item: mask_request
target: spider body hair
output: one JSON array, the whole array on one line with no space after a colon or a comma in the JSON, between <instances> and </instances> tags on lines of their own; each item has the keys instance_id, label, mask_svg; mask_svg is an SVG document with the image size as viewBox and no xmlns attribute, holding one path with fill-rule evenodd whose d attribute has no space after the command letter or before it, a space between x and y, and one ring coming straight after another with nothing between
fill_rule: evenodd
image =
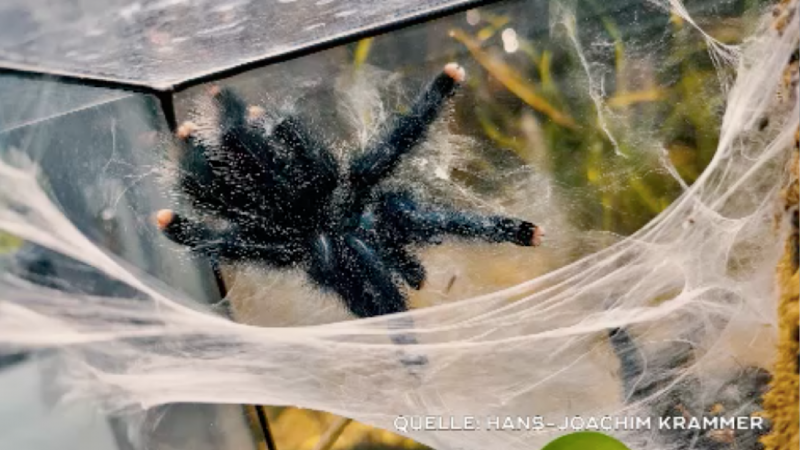
<instances>
[{"instance_id":1,"label":"spider body hair","mask_svg":"<svg viewBox=\"0 0 800 450\"><path fill-rule=\"evenodd\" d=\"M438 244L446 235L497 243L506 242L524 246L539 245L543 229L527 221L499 216L489 216L421 204L410 191L386 190L381 186L407 154L425 140L429 129L465 78L464 69L451 62L429 83L406 114L397 114L381 127L382 133L346 166L336 159L320 138L297 117L285 117L268 133L253 124L252 116L258 113L229 88L212 90L219 126L213 140L201 137L197 126L187 121L177 132L180 147L178 189L188 196L194 212L222 221L225 227L212 227L207 221L191 219L167 209L156 214L157 225L169 239L216 260L257 262L278 268L294 267L304 270L318 288L336 294L356 317L369 317L407 311L407 299L402 283L419 290L426 280L425 268L410 248Z\"/></svg>"}]
</instances>

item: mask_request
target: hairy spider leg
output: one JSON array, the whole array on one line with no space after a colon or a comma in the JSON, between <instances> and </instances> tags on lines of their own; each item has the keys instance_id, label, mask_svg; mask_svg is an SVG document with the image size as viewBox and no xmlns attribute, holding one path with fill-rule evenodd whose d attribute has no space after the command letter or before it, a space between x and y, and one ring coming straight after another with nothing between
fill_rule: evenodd
<instances>
[{"instance_id":1,"label":"hairy spider leg","mask_svg":"<svg viewBox=\"0 0 800 450\"><path fill-rule=\"evenodd\" d=\"M339 169L338 162L330 150L321 139L310 130L299 117L289 116L276 125L270 137L271 140L278 141L290 149L292 154L307 168L308 175L312 175L312 179L319 180L318 185L319 190L330 189L338 183Z\"/></svg>"},{"instance_id":2,"label":"hairy spider leg","mask_svg":"<svg viewBox=\"0 0 800 450\"><path fill-rule=\"evenodd\" d=\"M429 127L435 121L447 100L453 95L465 76L463 68L454 63L449 63L443 70L428 86L411 106L409 113L396 115L392 118L379 138L366 149L364 153L355 159L350 168L350 181L359 198L368 195L372 188L391 173L402 157L410 151L426 137Z\"/></svg>"},{"instance_id":3,"label":"hairy spider leg","mask_svg":"<svg viewBox=\"0 0 800 450\"><path fill-rule=\"evenodd\" d=\"M508 242L521 246L533 246L538 244L538 240L543 234L540 228L529 222L517 219L494 215L479 215L442 207L421 207L409 193L387 193L381 200L380 215L395 232L396 238L401 245L439 243L443 237L448 235L469 239L476 239L496 243Z\"/></svg>"},{"instance_id":4,"label":"hairy spider leg","mask_svg":"<svg viewBox=\"0 0 800 450\"><path fill-rule=\"evenodd\" d=\"M253 259L260 255L269 263L282 266L302 261L305 255L296 250L303 235L318 225L327 197L338 182L338 168L331 152L304 127L297 118L290 117L277 124L269 135L248 123L249 109L241 98L227 88L213 92L220 119L220 142L208 145L197 136L197 126L188 121L179 128L177 134L183 148L180 157L180 187L191 199L195 209L227 219L232 225L229 231L212 233L206 228L183 219L176 221L172 229L187 228L183 233L171 235L172 240L185 243L205 253L233 259ZM203 243L203 239L213 240Z\"/></svg>"},{"instance_id":5,"label":"hairy spider leg","mask_svg":"<svg viewBox=\"0 0 800 450\"><path fill-rule=\"evenodd\" d=\"M406 297L393 280L390 270L384 263L375 250L364 240L351 234L345 237L346 245L352 250L355 256L353 260L354 266L365 278L365 286L370 293L365 300L369 302L372 307L371 316L389 314L407 311Z\"/></svg>"},{"instance_id":6,"label":"hairy spider leg","mask_svg":"<svg viewBox=\"0 0 800 450\"><path fill-rule=\"evenodd\" d=\"M241 231L239 224L247 225L251 221L252 213L235 201L229 201L231 196L226 193L224 178L230 174L220 170L220 166L209 159L209 149L197 135L197 125L187 121L179 127L176 134L179 139L179 187L189 198L195 210L227 219L232 223L231 227L225 232L211 230L203 224L186 219L169 210L158 212L157 221L160 229L174 242L190 247L193 251L204 254L214 261L221 257L235 259L255 258L259 254L269 263L280 266L288 265L298 257L297 244L288 240L286 245L268 243L270 236L263 236L263 240L256 245L248 245L243 237L238 236L233 230Z\"/></svg>"},{"instance_id":7,"label":"hairy spider leg","mask_svg":"<svg viewBox=\"0 0 800 450\"><path fill-rule=\"evenodd\" d=\"M291 264L302 255L297 250L298 244L283 236L285 244L270 243L276 239L269 232L265 233L246 203L241 200L241 179L238 186L231 186L232 182L226 179L235 175L236 171L225 163L218 149L216 156L198 135L196 125L188 121L179 127L176 134L179 139L179 187L190 199L195 210L227 219L231 225L227 231L213 231L204 225L181 217L169 210L162 210L157 217L159 228L173 241L205 255L215 261L219 258L242 259L254 259L260 256L268 263L280 266ZM238 235L233 230L246 231L255 229L251 239ZM254 195L250 189L244 195ZM232 122L242 124L241 119Z\"/></svg>"},{"instance_id":8,"label":"hairy spider leg","mask_svg":"<svg viewBox=\"0 0 800 450\"><path fill-rule=\"evenodd\" d=\"M311 232L318 228L327 212L325 208L329 203L330 196L339 183L339 169L336 159L324 143L308 129L298 117L290 116L277 123L268 136L265 130L248 122L249 109L243 100L230 89L220 89L215 98L223 124L220 148L232 186L241 193L243 187L255 194L249 199L258 204L250 204L247 209L257 211L264 225L268 225L275 230L295 229L302 234Z\"/></svg>"},{"instance_id":9,"label":"hairy spider leg","mask_svg":"<svg viewBox=\"0 0 800 450\"><path fill-rule=\"evenodd\" d=\"M610 343L620 363L622 383L626 404L632 404L649 398L663 388L668 386L672 380L671 368L661 367L651 367L652 374L664 372L664 374L653 376L645 372L645 361L640 349L626 330L621 328L616 328L609 331ZM687 397L685 392L696 392L698 386L691 379L672 387L668 392L660 394L649 407L656 416L669 418L678 417L693 417L698 409L695 404L698 398ZM673 442L679 442L683 445L679 448L694 448L701 436L697 430L676 429L662 432L663 437Z\"/></svg>"},{"instance_id":10,"label":"hairy spider leg","mask_svg":"<svg viewBox=\"0 0 800 450\"><path fill-rule=\"evenodd\" d=\"M191 122L185 122L177 129L178 167L179 165L178 182L179 189L187 196L195 210L217 214L226 211L230 214L235 214L239 212L230 208L214 188L216 180L207 156L209 151L197 136L197 125Z\"/></svg>"},{"instance_id":11,"label":"hairy spider leg","mask_svg":"<svg viewBox=\"0 0 800 450\"><path fill-rule=\"evenodd\" d=\"M222 88L215 91L214 102L217 108L219 127L219 144L212 147L208 158L214 172L218 176L220 193L227 202L240 209L256 213L261 218L273 223L280 222L285 216L283 209L288 206L295 187L288 172L289 161L270 144L264 131L250 125L248 121L248 107L244 100L229 88Z\"/></svg>"},{"instance_id":12,"label":"hairy spider leg","mask_svg":"<svg viewBox=\"0 0 800 450\"><path fill-rule=\"evenodd\" d=\"M156 218L157 225L167 238L178 244L182 245L215 261L219 259L244 260L251 260L266 263L273 266L280 267L291 265L302 259L305 250L298 240L265 241L251 242L244 233L240 233L234 225L224 230L215 230L200 222L194 221L179 215L171 210L165 209L158 212Z\"/></svg>"},{"instance_id":13,"label":"hairy spider leg","mask_svg":"<svg viewBox=\"0 0 800 450\"><path fill-rule=\"evenodd\" d=\"M743 369L740 374L723 385L710 400L698 398L701 386L696 379L690 378L678 382L667 392L661 394L650 407L660 417L683 417L687 419L708 415L714 416L729 412L735 416L748 416L761 410L761 397L768 389L770 374L762 368L750 366ZM641 351L627 331L620 328L609 330L610 343L620 363L623 386L627 404L648 398L674 382L674 367L685 365L690 358L689 352L679 352L670 367L654 367L651 371L654 375L645 375L645 363ZM744 429L740 430L722 429L703 430L681 429L662 430L663 437L677 444L679 448L726 449L747 449L754 450L763 448L757 440L769 431L769 424L763 429Z\"/></svg>"},{"instance_id":14,"label":"hairy spider leg","mask_svg":"<svg viewBox=\"0 0 800 450\"><path fill-rule=\"evenodd\" d=\"M282 157L287 161L285 167L286 177L293 188L286 198L290 199L283 211L286 216L298 220L305 220L310 227L320 228L322 220L332 213L327 209L333 192L339 184L339 165L329 148L313 133L304 124L298 117L291 116L284 119L275 126L269 139L272 144L283 153Z\"/></svg>"},{"instance_id":15,"label":"hairy spider leg","mask_svg":"<svg viewBox=\"0 0 800 450\"><path fill-rule=\"evenodd\" d=\"M261 187L268 174L264 158L265 142L249 130L245 119L246 107L241 99L228 90L216 90L214 100L219 117L219 127L212 132L219 132L219 139L208 139L207 130L200 130L198 126L187 121L178 128L177 133L180 143L181 188L189 197L197 210L230 220L235 223L244 223L255 216L270 215L269 209L262 206L269 203L263 201L270 191Z\"/></svg>"},{"instance_id":16,"label":"hairy spider leg","mask_svg":"<svg viewBox=\"0 0 800 450\"><path fill-rule=\"evenodd\" d=\"M426 270L421 261L414 255L401 246L387 242L379 248L382 248L381 254L392 270L401 276L406 283L415 290L419 290L423 287L426 277Z\"/></svg>"},{"instance_id":17,"label":"hairy spider leg","mask_svg":"<svg viewBox=\"0 0 800 450\"><path fill-rule=\"evenodd\" d=\"M333 291L341 297L347 308L357 316L362 318L407 311L405 297L393 280L389 271L377 254L364 240L353 235L349 234L344 236L319 235L311 247L312 258L308 271L310 278L324 290Z\"/></svg>"},{"instance_id":18,"label":"hairy spider leg","mask_svg":"<svg viewBox=\"0 0 800 450\"><path fill-rule=\"evenodd\" d=\"M648 398L665 386L675 381L676 372L680 371L680 368L688 365L692 358L691 353L692 345L675 345L664 351L664 356L670 356L669 367L652 367L652 371L646 372L646 363L641 350L635 342L628 331L622 328L616 328L609 331L610 344L620 362L621 374L626 402L631 403ZM680 383L687 386L691 381L685 380ZM659 366L664 363L658 362Z\"/></svg>"},{"instance_id":19,"label":"hairy spider leg","mask_svg":"<svg viewBox=\"0 0 800 450\"><path fill-rule=\"evenodd\" d=\"M426 276L426 270L421 261L413 254L404 248L391 233L380 232L376 227L377 223L374 208L370 208L360 216L358 226L359 234L364 236L370 246L374 248L390 270L400 276L408 285L417 290L422 289Z\"/></svg>"},{"instance_id":20,"label":"hairy spider leg","mask_svg":"<svg viewBox=\"0 0 800 450\"><path fill-rule=\"evenodd\" d=\"M348 233L343 239L331 239L326 236L321 236L314 247L315 259L309 274L323 289L330 289L337 293L344 301L349 310L359 317L364 318L407 311L406 297L393 280L389 269L371 246L364 239ZM405 366L423 366L428 363L425 355L409 355L404 352L399 360ZM403 332L390 334L391 340L398 345L412 345L418 342L414 336ZM390 330L413 328L413 319L408 317L388 320Z\"/></svg>"},{"instance_id":21,"label":"hairy spider leg","mask_svg":"<svg viewBox=\"0 0 800 450\"><path fill-rule=\"evenodd\" d=\"M609 332L610 341L616 355L620 362L621 370L621 375L626 402L630 402L640 400L645 393L641 390L642 378L645 369L644 364L644 360L640 351L633 341L630 335L624 329L616 328Z\"/></svg>"}]
</instances>

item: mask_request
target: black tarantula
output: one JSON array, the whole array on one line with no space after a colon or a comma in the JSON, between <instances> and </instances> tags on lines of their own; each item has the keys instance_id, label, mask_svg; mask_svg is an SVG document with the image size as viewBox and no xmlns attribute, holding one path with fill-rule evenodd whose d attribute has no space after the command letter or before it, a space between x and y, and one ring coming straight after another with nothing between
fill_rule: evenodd
<instances>
[{"instance_id":1,"label":"black tarantula","mask_svg":"<svg viewBox=\"0 0 800 450\"><path fill-rule=\"evenodd\" d=\"M674 418L684 418L687 422L693 418L714 420L744 417L759 417L763 407L762 398L768 389L771 376L765 369L753 366L745 367L715 390L711 398L702 398L703 387L700 380L689 376L678 378L682 368L690 363L692 350L690 345L675 344L661 350L646 361L640 348L626 329L614 329L609 332L610 343L620 362L620 371L626 403L646 403L654 424L651 429L657 430L657 435L647 437L647 443L658 443L658 448L712 450L759 450L764 448L759 439L770 431L770 424L764 417L752 427L734 428L718 426L699 429L674 427ZM659 418L670 419L670 429L655 426Z\"/></svg>"},{"instance_id":2,"label":"black tarantula","mask_svg":"<svg viewBox=\"0 0 800 450\"><path fill-rule=\"evenodd\" d=\"M426 277L425 269L410 247L438 244L447 235L498 243L507 242L522 246L539 246L544 231L528 221L498 216L488 216L420 204L410 191L386 189L382 184L407 154L421 143L447 101L465 79L465 70L456 63L447 64L416 100L407 114L397 115L382 127L383 133L344 168L328 147L298 117L290 116L277 123L269 133L247 118L255 110L229 89L214 89L213 96L221 120L213 140L202 137L197 126L187 121L176 131L181 144L179 189L189 197L195 211L226 223L224 228L215 228L165 209L156 213L157 226L172 240L216 260L261 262L276 268L301 268L320 289L337 294L351 312L360 318L407 311L406 295L401 288L402 280L414 289L421 289Z\"/></svg>"}]
</instances>

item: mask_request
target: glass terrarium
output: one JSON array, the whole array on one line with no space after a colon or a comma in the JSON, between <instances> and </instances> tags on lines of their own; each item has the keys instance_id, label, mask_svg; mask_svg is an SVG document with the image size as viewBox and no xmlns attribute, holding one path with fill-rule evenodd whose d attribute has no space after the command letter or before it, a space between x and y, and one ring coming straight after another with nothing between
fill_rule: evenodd
<instances>
[{"instance_id":1,"label":"glass terrarium","mask_svg":"<svg viewBox=\"0 0 800 450\"><path fill-rule=\"evenodd\" d=\"M66 402L59 380L80 338L59 349L27 338L0 340L0 449L247 449L384 449L433 447L491 445L501 441L417 435L389 427L388 415L366 407L360 424L335 416L355 408L344 400L321 400L303 389L324 386L345 398L359 398L361 382L409 390L395 402L432 413L459 409L456 378L481 375L503 387L472 399L523 415L530 399L552 414L599 413L605 405L645 394L630 386L632 353L639 344L654 366L633 375L669 379L675 360L689 366L710 403L730 375L754 386L742 408L757 411L771 359L771 340L738 315L711 312L653 323L636 319L624 331L617 316L608 325L571 335L567 325L626 306L656 309L688 292L672 263L697 268L696 279L711 286L703 265L664 245L665 264L630 246L673 233L652 222L679 207L695 182L740 174L705 175L721 146L725 113L737 72L738 47L757 32L771 3L758 1L669 2L518 0L492 1L207 1L11 2L0 5L0 152L8 162L37 167L36 179L48 199L77 231L43 227L44 235L19 233L0 217L1 262L15 296L32 284L72 302L118 299L128 305L175 293L210 315L249 326L314 336L318 326L366 320L358 333L333 332L329 347L366 343L383 323L369 320L408 310L441 310L400 323L407 333L445 324L415 337L391 335L392 345L431 343L431 353L391 369L372 362L370 350L332 369L342 354L298 356L298 387L271 405L240 405L250 386L219 377L184 397L179 385L207 377L201 366L164 364L149 371L174 370L151 382L175 387L177 401L154 401L135 414L110 414L90 401ZM124 330L117 342L137 340L129 357L91 351L76 360L131 374L153 362L147 352L195 359L192 332L179 344L127 331L156 322L158 302L151 308L128 307L127 323L100 323L103 312L83 314L73 329L90 336ZM775 255L752 250L727 262L726 277L737 280ZM696 438L737 448L755 448L758 432ZM101 251L92 264L56 241L73 242L79 234ZM256 369L231 358L230 373L281 376L277 361ZM536 336L547 342L537 355L518 354L517 336ZM743 197L725 213L737 220L754 213L757 200ZM510 343L471 360L467 348L499 339ZM337 164L331 187L316 188L329 156ZM49 225L49 215L3 203L5 209ZM570 291L565 277L579 266L588 284ZM534 434L502 441L510 447L542 443ZM56 302L40 311L69 319L74 312ZM422 367L413 384L396 381L409 365ZM731 327L741 331L715 355L713 347ZM681 231L707 220L698 212L682 221ZM573 370L562 386L544 373ZM784 118L758 127L778 136ZM455 341L463 353L447 355L446 346ZM102 384L125 390L123 382L104 378ZM201 346L215 346L211 335L198 337ZM493 320L498 322L470 329L473 320ZM684 339L695 346L658 347ZM660 398L636 405L657 410ZM134 275L118 276L110 260ZM610 251L621 256L591 266ZM365 387L363 404L378 405ZM525 310L538 294L552 296ZM619 267L630 267L631 275L612 275ZM722 259L724 247L708 248ZM730 369L724 376L706 366ZM368 176L379 180L358 188ZM309 192L288 202L292 192Z\"/></svg>"}]
</instances>

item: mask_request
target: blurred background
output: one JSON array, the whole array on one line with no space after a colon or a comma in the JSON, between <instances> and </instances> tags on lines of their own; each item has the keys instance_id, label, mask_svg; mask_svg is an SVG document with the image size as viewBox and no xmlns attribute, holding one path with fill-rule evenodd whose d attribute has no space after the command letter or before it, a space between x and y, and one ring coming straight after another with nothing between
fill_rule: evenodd
<instances>
[{"instance_id":1,"label":"blurred background","mask_svg":"<svg viewBox=\"0 0 800 450\"><path fill-rule=\"evenodd\" d=\"M673 12L654 3L628 0L598 1L513 0L460 10L430 21L228 76L213 74L266 39L286 38L286 47L272 46L277 55L309 36L321 40L377 22L382 8L397 8L382 20L398 19L412 7L401 3L317 2L304 13L301 5L260 7L248 1L217 6L182 2L111 2L90 21L79 15L97 5L75 0L43 13L45 1L26 6L12 2L0 9L0 59L15 71L0 71L0 152L23 151L41 163L44 183L67 216L95 242L149 274L244 323L262 326L295 326L351 319L340 305L307 286L301 274L274 273L259 267L221 267L222 291L209 265L166 241L152 225L152 212L179 202L170 190L170 117L161 98L143 91L120 89L113 84L158 85L193 77L206 77L173 97L177 123L209 113L203 106L210 85L230 85L273 118L287 111L301 112L341 155L358 150L373 134L382 117L406 109L416 94L448 61L464 65L469 79L426 143L403 166L393 182L415 187L420 193L477 210L519 216L546 227L547 243L540 249L449 243L422 252L431 275L426 289L411 294L413 307L425 307L507 288L563 266L640 230L700 175L714 154L724 102L724 89L733 74L716 67L699 32ZM424 447L399 436L325 413L288 407L169 405L140 417L106 418L90 406L56 406L51 391L52 355L5 352L0 368L0 449L226 449L267 448L262 427L266 416L276 449L391 449ZM0 233L1 269L55 289L134 298L137 293L70 259ZM723 43L739 43L752 29L767 3L754 0L686 1L687 11L707 33ZM50 61L66 71L87 71L86 83L28 77L21 68ZM420 1L419 12L446 3ZM61 39L62 49L49 44L47 39ZM144 443L137 430L152 430Z\"/></svg>"}]
</instances>

